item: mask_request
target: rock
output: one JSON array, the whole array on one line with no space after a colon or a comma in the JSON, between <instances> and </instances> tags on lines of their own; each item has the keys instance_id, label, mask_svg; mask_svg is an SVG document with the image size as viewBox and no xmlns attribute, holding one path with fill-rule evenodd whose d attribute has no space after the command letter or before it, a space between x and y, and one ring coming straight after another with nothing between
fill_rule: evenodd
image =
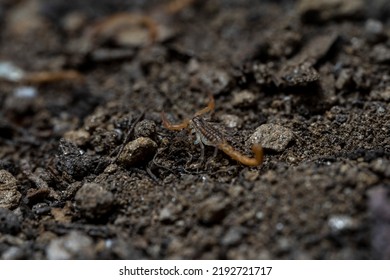
<instances>
[{"instance_id":1,"label":"rock","mask_svg":"<svg viewBox=\"0 0 390 280\"><path fill-rule=\"evenodd\" d=\"M72 219L72 212L71 208L70 203L68 203L62 208L51 208L51 214L56 222L61 223L70 223Z\"/></svg>"},{"instance_id":2,"label":"rock","mask_svg":"<svg viewBox=\"0 0 390 280\"><path fill-rule=\"evenodd\" d=\"M36 188L38 189L32 188L28 189L28 190L25 197L23 198L23 202L28 205L33 205L39 202L43 201L49 196L50 192L50 188L46 187L41 187L43 188Z\"/></svg>"},{"instance_id":3,"label":"rock","mask_svg":"<svg viewBox=\"0 0 390 280\"><path fill-rule=\"evenodd\" d=\"M263 124L255 130L255 131L249 139L248 142L252 144L258 143L262 145L266 149L272 150L277 152L281 152L286 149L288 145L294 137L293 132L289 129L279 125L271 124Z\"/></svg>"},{"instance_id":4,"label":"rock","mask_svg":"<svg viewBox=\"0 0 390 280\"><path fill-rule=\"evenodd\" d=\"M0 170L0 207L11 209L17 207L21 197L21 195L17 190L17 180L12 174L5 170Z\"/></svg>"},{"instance_id":5,"label":"rock","mask_svg":"<svg viewBox=\"0 0 390 280\"><path fill-rule=\"evenodd\" d=\"M21 260L26 259L26 248L14 246L10 246L1 256L1 259L6 260Z\"/></svg>"},{"instance_id":6,"label":"rock","mask_svg":"<svg viewBox=\"0 0 390 280\"><path fill-rule=\"evenodd\" d=\"M92 259L95 254L95 250L93 246L93 239L83 233L76 231L71 231L70 233L62 237L55 239L51 241L46 249L46 255L49 260L58 260L81 259Z\"/></svg>"},{"instance_id":7,"label":"rock","mask_svg":"<svg viewBox=\"0 0 390 280\"><path fill-rule=\"evenodd\" d=\"M234 106L247 107L254 105L256 101L256 97L255 94L250 91L246 90L245 90L238 92L233 95L232 105Z\"/></svg>"},{"instance_id":8,"label":"rock","mask_svg":"<svg viewBox=\"0 0 390 280\"><path fill-rule=\"evenodd\" d=\"M245 228L241 227L233 227L229 229L222 238L221 243L222 245L229 246L235 245L239 243L242 239L243 236L246 232Z\"/></svg>"},{"instance_id":9,"label":"rock","mask_svg":"<svg viewBox=\"0 0 390 280\"><path fill-rule=\"evenodd\" d=\"M273 74L270 74L274 72L274 64L272 63L265 64L259 63L255 63L252 67L252 69L256 83L263 86L264 85L271 85L273 82Z\"/></svg>"},{"instance_id":10,"label":"rock","mask_svg":"<svg viewBox=\"0 0 390 280\"><path fill-rule=\"evenodd\" d=\"M83 146L89 141L90 137L90 133L87 131L83 129L79 129L77 130L73 130L69 131L64 134L64 139L67 141L72 143L77 146Z\"/></svg>"},{"instance_id":11,"label":"rock","mask_svg":"<svg viewBox=\"0 0 390 280\"><path fill-rule=\"evenodd\" d=\"M159 216L159 220L164 223L170 223L177 219L175 214L174 216L174 209L172 209L172 207L167 206L162 209Z\"/></svg>"},{"instance_id":12,"label":"rock","mask_svg":"<svg viewBox=\"0 0 390 280\"><path fill-rule=\"evenodd\" d=\"M337 233L341 231L347 230L355 228L357 226L355 221L352 217L345 215L332 215L328 220L328 225L330 228L332 232Z\"/></svg>"},{"instance_id":13,"label":"rock","mask_svg":"<svg viewBox=\"0 0 390 280\"><path fill-rule=\"evenodd\" d=\"M209 198L202 203L200 204L199 209L197 215L199 219L202 223L210 225L210 224L221 223L225 216L227 215L228 211L228 206L229 204L227 199L219 195L216 195Z\"/></svg>"},{"instance_id":14,"label":"rock","mask_svg":"<svg viewBox=\"0 0 390 280\"><path fill-rule=\"evenodd\" d=\"M112 193L104 189L102 186L95 183L85 183L77 192L75 198L77 208L78 208L83 216L90 219L97 219L105 216L112 209L113 205L114 197Z\"/></svg>"},{"instance_id":15,"label":"rock","mask_svg":"<svg viewBox=\"0 0 390 280\"><path fill-rule=\"evenodd\" d=\"M349 68L345 68L347 69L342 69L339 74L335 83L335 87L339 90L345 89L343 90L345 90L349 87L353 86L353 70Z\"/></svg>"},{"instance_id":16,"label":"rock","mask_svg":"<svg viewBox=\"0 0 390 280\"><path fill-rule=\"evenodd\" d=\"M203 85L211 91L209 92L217 93L215 92L220 92L227 88L230 83L231 83L232 79L231 75L226 71L223 69L207 65L203 65L199 68L199 72L195 75L195 80L198 80L201 85Z\"/></svg>"},{"instance_id":17,"label":"rock","mask_svg":"<svg viewBox=\"0 0 390 280\"><path fill-rule=\"evenodd\" d=\"M302 63L297 63L293 61L283 66L279 72L275 76L275 84L279 87L295 87L299 86L300 87L309 85L314 83L318 81L320 77L317 71L311 64L311 63L306 61Z\"/></svg>"},{"instance_id":18,"label":"rock","mask_svg":"<svg viewBox=\"0 0 390 280\"><path fill-rule=\"evenodd\" d=\"M390 87L386 87L388 88L377 90L375 90L371 91L370 95L374 100L378 100L387 102L390 101Z\"/></svg>"},{"instance_id":19,"label":"rock","mask_svg":"<svg viewBox=\"0 0 390 280\"><path fill-rule=\"evenodd\" d=\"M220 121L221 120L225 127L230 128L241 128L243 123L242 119L235 115L231 114L224 114L219 117Z\"/></svg>"},{"instance_id":20,"label":"rock","mask_svg":"<svg viewBox=\"0 0 390 280\"><path fill-rule=\"evenodd\" d=\"M368 203L368 208L370 216L370 221L371 245L373 252L373 259L381 259L386 260L390 259L390 206L389 191L388 186L384 185L379 185L369 190L368 195L369 200Z\"/></svg>"},{"instance_id":21,"label":"rock","mask_svg":"<svg viewBox=\"0 0 390 280\"><path fill-rule=\"evenodd\" d=\"M379 21L374 19L368 19L365 24L365 34L368 41L374 43L378 42L385 39L386 37L386 35L384 31L384 27L382 23L382 22Z\"/></svg>"},{"instance_id":22,"label":"rock","mask_svg":"<svg viewBox=\"0 0 390 280\"><path fill-rule=\"evenodd\" d=\"M5 208L0 208L0 233L7 234L15 235L16 234L20 231L21 227L19 220L16 214L15 214L11 211Z\"/></svg>"},{"instance_id":23,"label":"rock","mask_svg":"<svg viewBox=\"0 0 390 280\"><path fill-rule=\"evenodd\" d=\"M119 163L128 167L143 163L145 163L152 158L155 153L157 149L157 145L154 141L149 138L144 137L140 137L128 143L125 147L118 159Z\"/></svg>"},{"instance_id":24,"label":"rock","mask_svg":"<svg viewBox=\"0 0 390 280\"><path fill-rule=\"evenodd\" d=\"M0 61L0 80L5 80L13 82L17 82L21 80L24 76L25 74L23 70L19 68L15 65L10 62L4 61Z\"/></svg>"},{"instance_id":25,"label":"rock","mask_svg":"<svg viewBox=\"0 0 390 280\"><path fill-rule=\"evenodd\" d=\"M90 173L94 173L98 164L105 160L97 155L91 155L85 152L72 143L65 140L61 138L59 148L60 152L56 160L57 169L61 172L65 172L70 176L77 180L79 180Z\"/></svg>"},{"instance_id":26,"label":"rock","mask_svg":"<svg viewBox=\"0 0 390 280\"><path fill-rule=\"evenodd\" d=\"M301 16L302 20L306 22L323 22L335 19L348 18L360 16L362 15L364 6L364 0L356 0L352 1L348 0L318 0L314 1L310 0L300 0L298 6L298 11Z\"/></svg>"},{"instance_id":27,"label":"rock","mask_svg":"<svg viewBox=\"0 0 390 280\"><path fill-rule=\"evenodd\" d=\"M134 131L135 138L144 137L154 138L156 133L156 125L154 121L148 120L143 120L136 124Z\"/></svg>"},{"instance_id":28,"label":"rock","mask_svg":"<svg viewBox=\"0 0 390 280\"><path fill-rule=\"evenodd\" d=\"M371 52L370 57L374 60L379 63L389 63L390 61L390 51L389 47L384 44L377 44L379 45L375 45Z\"/></svg>"}]
</instances>

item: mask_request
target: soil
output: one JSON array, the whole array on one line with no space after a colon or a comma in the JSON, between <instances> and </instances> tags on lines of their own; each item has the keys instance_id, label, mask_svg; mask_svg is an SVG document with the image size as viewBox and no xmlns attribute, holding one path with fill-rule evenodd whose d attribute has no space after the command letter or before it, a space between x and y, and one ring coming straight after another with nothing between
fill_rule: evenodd
<instances>
[{"instance_id":1,"label":"soil","mask_svg":"<svg viewBox=\"0 0 390 280\"><path fill-rule=\"evenodd\" d=\"M386 0L354 1L343 0L217 1L127 1L1 0L0 5L0 253L1 259L390 259L390 21L390 5ZM260 142L264 148L264 162L256 167L246 166L206 145L204 160L191 130L171 131L163 127L160 114L163 110L171 123L179 123L207 105L209 92L215 98L215 111L202 117L238 151L252 158L251 143Z\"/></svg>"}]
</instances>

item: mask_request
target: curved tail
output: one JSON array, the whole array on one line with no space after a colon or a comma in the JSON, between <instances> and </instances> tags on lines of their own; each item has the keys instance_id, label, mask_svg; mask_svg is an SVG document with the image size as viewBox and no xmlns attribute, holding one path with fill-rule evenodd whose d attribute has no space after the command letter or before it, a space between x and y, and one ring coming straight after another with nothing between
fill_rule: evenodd
<instances>
[{"instance_id":1,"label":"curved tail","mask_svg":"<svg viewBox=\"0 0 390 280\"><path fill-rule=\"evenodd\" d=\"M241 163L248 166L256 166L260 165L263 161L263 149L261 145L259 144L255 144L252 146L252 150L254 154L254 157L248 157L242 154L238 151L233 148L232 146L227 143L223 143L223 144L218 145L218 148L228 155L233 159L236 160Z\"/></svg>"}]
</instances>

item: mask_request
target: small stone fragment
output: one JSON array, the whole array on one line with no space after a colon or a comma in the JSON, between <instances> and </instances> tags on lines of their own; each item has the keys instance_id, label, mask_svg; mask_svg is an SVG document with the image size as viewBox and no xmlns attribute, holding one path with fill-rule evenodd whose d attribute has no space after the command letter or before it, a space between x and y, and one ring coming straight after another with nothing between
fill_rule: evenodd
<instances>
[{"instance_id":1,"label":"small stone fragment","mask_svg":"<svg viewBox=\"0 0 390 280\"><path fill-rule=\"evenodd\" d=\"M348 0L318 0L314 1L310 0L300 0L298 6L298 11L300 14L302 19L307 22L322 22L335 19L347 18L356 17L362 14L364 6L364 0L356 0L352 1Z\"/></svg>"},{"instance_id":2,"label":"small stone fragment","mask_svg":"<svg viewBox=\"0 0 390 280\"><path fill-rule=\"evenodd\" d=\"M344 69L342 69L339 74L335 83L335 87L339 90L343 89L347 89L349 87L353 85L353 70L348 68Z\"/></svg>"},{"instance_id":3,"label":"small stone fragment","mask_svg":"<svg viewBox=\"0 0 390 280\"><path fill-rule=\"evenodd\" d=\"M11 211L5 208L0 208L0 233L13 235L18 233L19 232L21 228L20 223L16 214L15 214Z\"/></svg>"},{"instance_id":4,"label":"small stone fragment","mask_svg":"<svg viewBox=\"0 0 390 280\"><path fill-rule=\"evenodd\" d=\"M21 195L17 190L17 180L12 174L5 170L0 170L0 207L11 209L17 207L21 197Z\"/></svg>"},{"instance_id":5,"label":"small stone fragment","mask_svg":"<svg viewBox=\"0 0 390 280\"><path fill-rule=\"evenodd\" d=\"M294 136L293 132L289 129L279 125L271 124L263 124L255 130L255 131L252 135L248 140L250 144L255 144L257 143L262 145L266 149L272 150L277 152L281 152L285 150L289 143L293 140Z\"/></svg>"},{"instance_id":6,"label":"small stone fragment","mask_svg":"<svg viewBox=\"0 0 390 280\"><path fill-rule=\"evenodd\" d=\"M196 76L195 76L198 81L212 92L219 92L224 90L230 83L232 78L230 74L226 71L222 69L206 65L202 65L199 70L199 71Z\"/></svg>"},{"instance_id":7,"label":"small stone fragment","mask_svg":"<svg viewBox=\"0 0 390 280\"><path fill-rule=\"evenodd\" d=\"M312 66L310 62L296 63L295 62L291 64L287 64L276 74L275 78L275 82L278 87L289 87L306 86L313 83L317 82L320 78L319 74L316 69Z\"/></svg>"},{"instance_id":8,"label":"small stone fragment","mask_svg":"<svg viewBox=\"0 0 390 280\"><path fill-rule=\"evenodd\" d=\"M222 238L221 243L226 246L230 246L238 244L242 239L242 238L246 231L245 228L241 227L233 227L229 229Z\"/></svg>"},{"instance_id":9,"label":"small stone fragment","mask_svg":"<svg viewBox=\"0 0 390 280\"><path fill-rule=\"evenodd\" d=\"M228 114L224 114L219 117L219 118L224 125L225 127L230 128L241 128L243 123L242 119L237 116L238 115Z\"/></svg>"},{"instance_id":10,"label":"small stone fragment","mask_svg":"<svg viewBox=\"0 0 390 280\"><path fill-rule=\"evenodd\" d=\"M383 24L379 21L374 19L368 19L365 24L365 29L366 37L368 41L373 43L378 42L385 39L386 37Z\"/></svg>"},{"instance_id":11,"label":"small stone fragment","mask_svg":"<svg viewBox=\"0 0 390 280\"><path fill-rule=\"evenodd\" d=\"M160 221L165 223L169 223L173 222L176 218L176 216L174 215L172 207L168 207L170 206L163 208L160 213L159 218Z\"/></svg>"},{"instance_id":12,"label":"small stone fragment","mask_svg":"<svg viewBox=\"0 0 390 280\"><path fill-rule=\"evenodd\" d=\"M252 68L253 73L256 83L260 85L269 85L273 83L273 74L275 70L272 68L274 68L274 64L270 63L266 64L255 63Z\"/></svg>"},{"instance_id":13,"label":"small stone fragment","mask_svg":"<svg viewBox=\"0 0 390 280\"><path fill-rule=\"evenodd\" d=\"M78 180L91 173L94 172L99 165L99 163L101 167L106 160L98 155L93 155L82 150L72 143L65 140L61 138L59 148L60 152L56 160L57 169L61 172L65 172L72 177Z\"/></svg>"},{"instance_id":14,"label":"small stone fragment","mask_svg":"<svg viewBox=\"0 0 390 280\"><path fill-rule=\"evenodd\" d=\"M387 89L381 90L375 90L371 91L370 96L375 100L379 100L388 102L389 100L390 102L390 87L385 88Z\"/></svg>"},{"instance_id":15,"label":"small stone fragment","mask_svg":"<svg viewBox=\"0 0 390 280\"><path fill-rule=\"evenodd\" d=\"M41 188L36 188L38 189L32 188L28 189L26 196L23 199L24 202L29 205L34 205L34 204L42 201L48 197L50 193L50 189L48 187L45 187Z\"/></svg>"},{"instance_id":16,"label":"small stone fragment","mask_svg":"<svg viewBox=\"0 0 390 280\"><path fill-rule=\"evenodd\" d=\"M21 80L24 76L25 75L23 70L19 68L15 65L10 62L4 61L0 61L0 79L9 80L7 81L17 82Z\"/></svg>"},{"instance_id":17,"label":"small stone fragment","mask_svg":"<svg viewBox=\"0 0 390 280\"><path fill-rule=\"evenodd\" d=\"M46 255L49 260L58 260L81 259L91 259L95 256L95 251L92 238L91 238L83 233L76 231L71 231L70 233L62 237L52 240L46 249Z\"/></svg>"},{"instance_id":18,"label":"small stone fragment","mask_svg":"<svg viewBox=\"0 0 390 280\"><path fill-rule=\"evenodd\" d=\"M51 207L46 203L42 202L33 205L31 211L38 215L45 215L47 214L51 211Z\"/></svg>"},{"instance_id":19,"label":"small stone fragment","mask_svg":"<svg viewBox=\"0 0 390 280\"><path fill-rule=\"evenodd\" d=\"M390 61L390 49L384 44L378 44L377 46L376 44L372 51L370 55L372 59L379 63L389 63Z\"/></svg>"},{"instance_id":20,"label":"small stone fragment","mask_svg":"<svg viewBox=\"0 0 390 280\"><path fill-rule=\"evenodd\" d=\"M222 222L222 221L227 214L228 210L228 206L229 204L227 200L223 197L219 195L216 195L209 198L202 203L200 204L198 212L198 219L205 224L213 224Z\"/></svg>"},{"instance_id":21,"label":"small stone fragment","mask_svg":"<svg viewBox=\"0 0 390 280\"><path fill-rule=\"evenodd\" d=\"M63 223L67 223L71 222L72 218L71 211L69 205L65 205L64 208L51 208L51 214L56 222Z\"/></svg>"},{"instance_id":22,"label":"small stone fragment","mask_svg":"<svg viewBox=\"0 0 390 280\"><path fill-rule=\"evenodd\" d=\"M118 160L120 164L127 166L133 166L138 164L145 163L152 158L155 153L157 149L157 145L154 141L149 138L144 137L140 137L128 143L125 147Z\"/></svg>"},{"instance_id":23,"label":"small stone fragment","mask_svg":"<svg viewBox=\"0 0 390 280\"><path fill-rule=\"evenodd\" d=\"M330 227L331 231L336 233L342 231L355 228L356 227L356 223L354 219L352 217L345 215L332 215L328 220L328 226Z\"/></svg>"},{"instance_id":24,"label":"small stone fragment","mask_svg":"<svg viewBox=\"0 0 390 280\"><path fill-rule=\"evenodd\" d=\"M119 32L116 35L112 36L115 42L116 43L120 46L127 47L136 47L145 46L150 43L150 35L147 29L143 28L132 28L130 29L126 29Z\"/></svg>"},{"instance_id":25,"label":"small stone fragment","mask_svg":"<svg viewBox=\"0 0 390 280\"><path fill-rule=\"evenodd\" d=\"M137 123L135 127L134 132L136 138L143 137L147 137L152 138L155 136L156 132L156 125L154 121L148 120L143 120L138 123Z\"/></svg>"},{"instance_id":26,"label":"small stone fragment","mask_svg":"<svg viewBox=\"0 0 390 280\"><path fill-rule=\"evenodd\" d=\"M80 210L83 216L90 219L97 219L104 216L109 213L113 206L114 197L112 193L104 189L102 186L95 183L86 183L78 190L75 197L76 205Z\"/></svg>"},{"instance_id":27,"label":"small stone fragment","mask_svg":"<svg viewBox=\"0 0 390 280\"><path fill-rule=\"evenodd\" d=\"M26 259L26 248L14 246L12 246L7 249L7 250L3 252L0 259L7 260L21 260Z\"/></svg>"},{"instance_id":28,"label":"small stone fragment","mask_svg":"<svg viewBox=\"0 0 390 280\"><path fill-rule=\"evenodd\" d=\"M232 103L233 106L237 106L246 107L254 105L254 104L256 100L256 96L252 92L247 90L243 90L234 94L233 98Z\"/></svg>"},{"instance_id":29,"label":"small stone fragment","mask_svg":"<svg viewBox=\"0 0 390 280\"><path fill-rule=\"evenodd\" d=\"M69 131L64 134L64 139L72 143L77 146L82 146L86 144L90 137L90 133L87 131L83 129L78 129L80 130L73 130Z\"/></svg>"},{"instance_id":30,"label":"small stone fragment","mask_svg":"<svg viewBox=\"0 0 390 280\"><path fill-rule=\"evenodd\" d=\"M371 231L371 245L373 252L373 258L386 260L390 259L390 203L388 186L380 185L375 187L368 192L369 201L368 206L370 216L371 224L370 233Z\"/></svg>"}]
</instances>

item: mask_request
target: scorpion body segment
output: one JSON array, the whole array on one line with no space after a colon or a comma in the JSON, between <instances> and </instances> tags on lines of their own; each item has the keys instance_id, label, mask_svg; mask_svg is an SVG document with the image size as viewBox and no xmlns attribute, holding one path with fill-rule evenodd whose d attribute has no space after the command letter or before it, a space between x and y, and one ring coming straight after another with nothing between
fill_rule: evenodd
<instances>
[{"instance_id":1,"label":"scorpion body segment","mask_svg":"<svg viewBox=\"0 0 390 280\"><path fill-rule=\"evenodd\" d=\"M190 120L190 126L195 133L199 136L203 144L210 146L212 146L217 147L219 143L221 143L225 142L224 136L217 130L201 117L197 116Z\"/></svg>"}]
</instances>

